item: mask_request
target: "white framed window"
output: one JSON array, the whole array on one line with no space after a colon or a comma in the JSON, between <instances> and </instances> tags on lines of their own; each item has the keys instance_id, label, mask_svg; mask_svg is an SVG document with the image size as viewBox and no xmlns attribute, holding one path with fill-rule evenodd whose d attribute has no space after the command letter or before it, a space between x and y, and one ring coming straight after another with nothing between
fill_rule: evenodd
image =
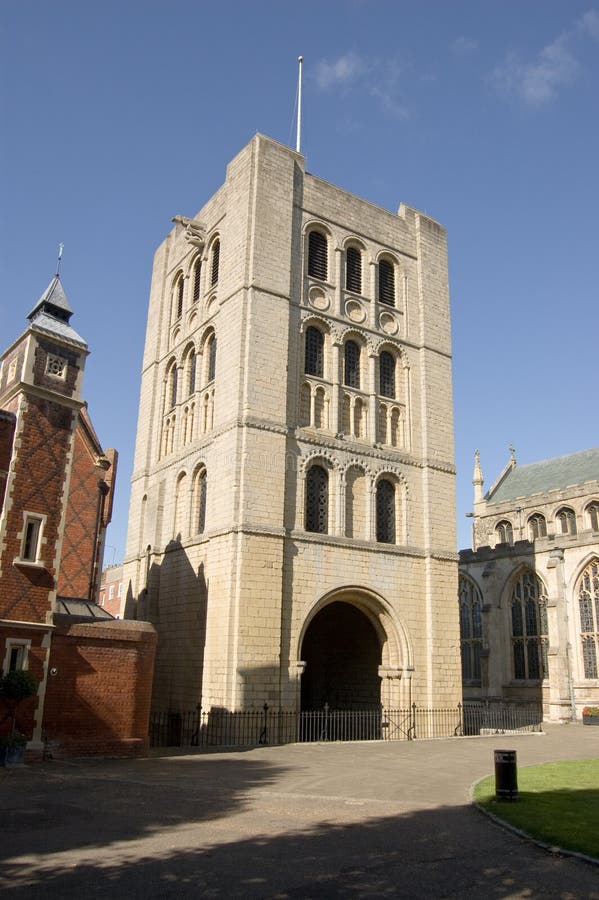
<instances>
[{"instance_id":1,"label":"white framed window","mask_svg":"<svg viewBox=\"0 0 599 900\"><path fill-rule=\"evenodd\" d=\"M31 641L29 640L17 640L9 639L6 643L6 648L3 663L3 674L20 669L27 669L28 657Z\"/></svg>"},{"instance_id":2,"label":"white framed window","mask_svg":"<svg viewBox=\"0 0 599 900\"><path fill-rule=\"evenodd\" d=\"M46 516L39 514L23 511L23 528L21 536L21 544L20 555L17 561L32 564L41 564L41 547Z\"/></svg>"},{"instance_id":3,"label":"white framed window","mask_svg":"<svg viewBox=\"0 0 599 900\"><path fill-rule=\"evenodd\" d=\"M115 587L112 583L109 587L109 595L108 599L110 600L114 600Z\"/></svg>"},{"instance_id":4,"label":"white framed window","mask_svg":"<svg viewBox=\"0 0 599 900\"><path fill-rule=\"evenodd\" d=\"M122 582L119 582L117 592L117 597L120 598L122 597L122 589L123 587Z\"/></svg>"},{"instance_id":5,"label":"white framed window","mask_svg":"<svg viewBox=\"0 0 599 900\"><path fill-rule=\"evenodd\" d=\"M64 357L52 354L48 354L46 364L46 373L65 381L68 362Z\"/></svg>"}]
</instances>

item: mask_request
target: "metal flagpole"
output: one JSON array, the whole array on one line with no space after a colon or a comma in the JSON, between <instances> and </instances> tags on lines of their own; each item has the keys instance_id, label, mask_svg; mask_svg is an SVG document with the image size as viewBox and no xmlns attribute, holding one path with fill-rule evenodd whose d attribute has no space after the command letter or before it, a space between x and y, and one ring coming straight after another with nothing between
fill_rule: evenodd
<instances>
[{"instance_id":1,"label":"metal flagpole","mask_svg":"<svg viewBox=\"0 0 599 900\"><path fill-rule=\"evenodd\" d=\"M301 113L302 91L302 71L303 55L298 57L299 68L298 79L298 100L297 123L296 146L296 151L301 153Z\"/></svg>"}]
</instances>

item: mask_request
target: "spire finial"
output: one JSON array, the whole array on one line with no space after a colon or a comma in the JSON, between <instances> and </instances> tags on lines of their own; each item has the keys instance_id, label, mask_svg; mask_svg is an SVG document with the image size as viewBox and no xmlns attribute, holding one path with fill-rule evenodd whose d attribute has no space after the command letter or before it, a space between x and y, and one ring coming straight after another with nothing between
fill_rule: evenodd
<instances>
[{"instance_id":1,"label":"spire finial","mask_svg":"<svg viewBox=\"0 0 599 900\"><path fill-rule=\"evenodd\" d=\"M477 448L474 455L474 470L473 475L474 497L474 503L480 502L483 498L483 489L484 481L482 471L480 464L480 453Z\"/></svg>"},{"instance_id":2,"label":"spire finial","mask_svg":"<svg viewBox=\"0 0 599 900\"><path fill-rule=\"evenodd\" d=\"M516 459L515 455L516 451L512 443L511 442L508 448L510 452L510 462L515 464L516 463Z\"/></svg>"},{"instance_id":3,"label":"spire finial","mask_svg":"<svg viewBox=\"0 0 599 900\"><path fill-rule=\"evenodd\" d=\"M56 276L59 277L60 273L60 269L64 245L61 241L58 247L57 268L56 272Z\"/></svg>"}]
</instances>

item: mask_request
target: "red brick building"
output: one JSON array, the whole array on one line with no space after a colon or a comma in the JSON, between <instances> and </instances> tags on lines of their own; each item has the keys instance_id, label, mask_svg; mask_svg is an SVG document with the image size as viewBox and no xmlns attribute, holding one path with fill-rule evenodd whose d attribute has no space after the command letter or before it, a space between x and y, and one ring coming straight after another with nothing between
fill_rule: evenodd
<instances>
[{"instance_id":1,"label":"red brick building","mask_svg":"<svg viewBox=\"0 0 599 900\"><path fill-rule=\"evenodd\" d=\"M125 598L124 594L123 565L106 566L102 571L98 595L98 604L109 613L116 618L123 618L124 604Z\"/></svg>"},{"instance_id":2,"label":"red brick building","mask_svg":"<svg viewBox=\"0 0 599 900\"><path fill-rule=\"evenodd\" d=\"M106 528L110 520L117 460L116 450L103 451L82 398L83 371L88 351L87 344L69 324L72 312L57 274L28 317L29 327L0 357L0 661L3 671L28 667L40 682L39 692L20 713L20 725L30 740L27 749L38 752L48 743L55 753L84 752L143 752L147 739L147 721L155 639L154 629L139 622L124 628L94 602L98 590ZM115 698L120 698L123 708L115 716Z\"/></svg>"}]
</instances>

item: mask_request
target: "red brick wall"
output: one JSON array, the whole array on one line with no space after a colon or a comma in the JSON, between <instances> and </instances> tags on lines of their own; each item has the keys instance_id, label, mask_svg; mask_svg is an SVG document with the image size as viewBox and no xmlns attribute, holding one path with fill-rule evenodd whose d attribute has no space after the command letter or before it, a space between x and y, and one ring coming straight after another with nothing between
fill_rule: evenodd
<instances>
[{"instance_id":1,"label":"red brick wall","mask_svg":"<svg viewBox=\"0 0 599 900\"><path fill-rule=\"evenodd\" d=\"M4 411L0 410L0 512L2 511L6 487L8 473L12 452L13 441L16 422L14 416Z\"/></svg>"},{"instance_id":2,"label":"red brick wall","mask_svg":"<svg viewBox=\"0 0 599 900\"><path fill-rule=\"evenodd\" d=\"M81 424L78 423L75 434L73 460L68 498L66 524L63 540L61 565L58 580L57 592L60 596L88 598L90 589L90 581L93 573L94 551L99 496L98 481L104 479L104 470L95 464L95 460L85 438Z\"/></svg>"},{"instance_id":3,"label":"red brick wall","mask_svg":"<svg viewBox=\"0 0 599 900\"><path fill-rule=\"evenodd\" d=\"M1 569L2 575L2 591L0 595L0 618L28 621L45 622L49 609L49 593L54 587L55 570L53 565L63 504L66 463L70 446L74 411L47 400L31 396L22 399L20 414L22 418L13 457L13 474L8 484L11 502L10 509L6 510L5 546L2 551ZM46 515L41 556L46 568L14 565L12 560L20 555L24 510Z\"/></svg>"},{"instance_id":4,"label":"red brick wall","mask_svg":"<svg viewBox=\"0 0 599 900\"><path fill-rule=\"evenodd\" d=\"M148 745L148 728L156 638L154 628L149 623L116 621L108 623L59 624L53 637L45 703L43 728L49 751L54 757L84 755L134 756L146 753Z\"/></svg>"}]
</instances>

